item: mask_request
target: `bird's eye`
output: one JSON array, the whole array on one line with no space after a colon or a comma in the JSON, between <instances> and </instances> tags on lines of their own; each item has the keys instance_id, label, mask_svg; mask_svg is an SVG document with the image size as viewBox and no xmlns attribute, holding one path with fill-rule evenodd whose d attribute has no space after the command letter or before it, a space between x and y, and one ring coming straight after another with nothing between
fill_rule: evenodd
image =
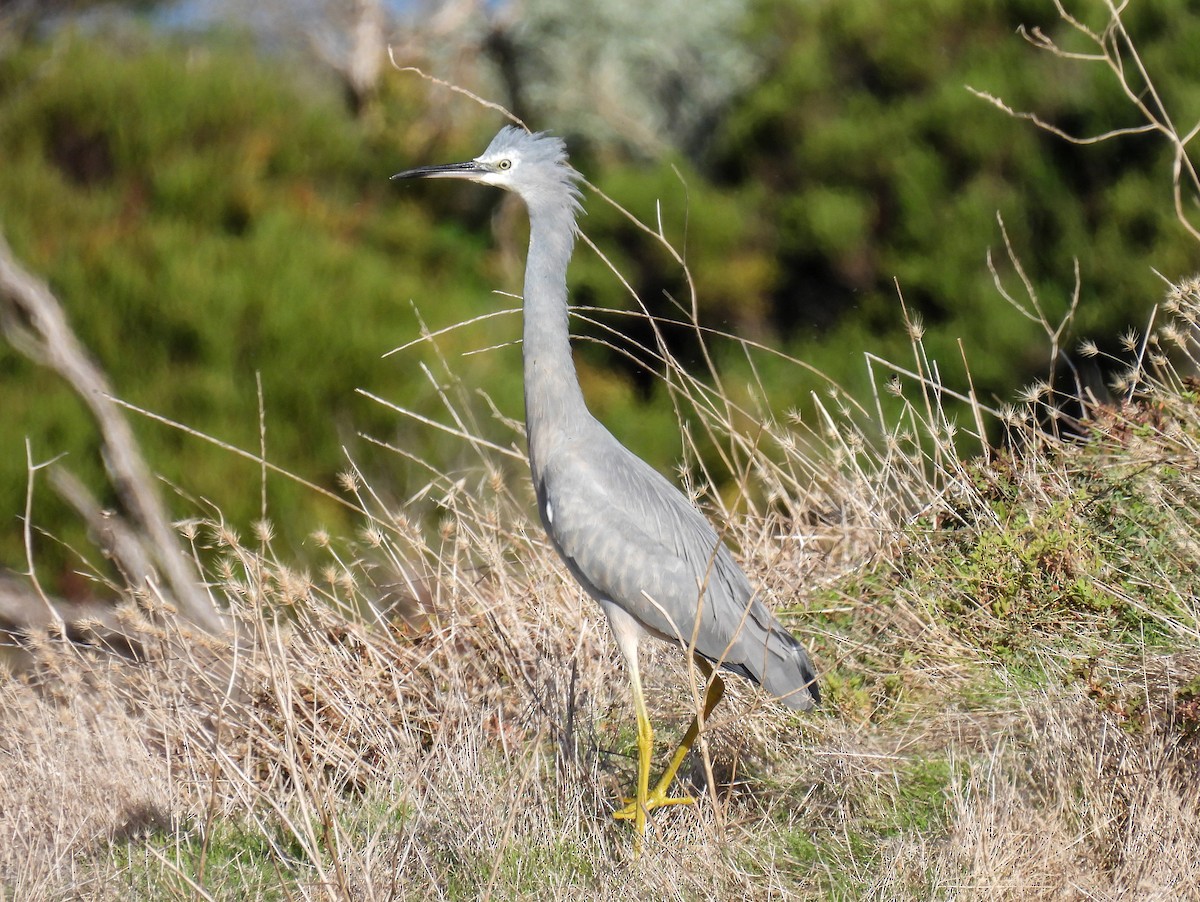
<instances>
[{"instance_id":1,"label":"bird's eye","mask_svg":"<svg viewBox=\"0 0 1200 902\"><path fill-rule=\"evenodd\" d=\"M511 161L508 159L501 159L497 164L497 168L502 171L505 171L510 169L512 165Z\"/></svg>"}]
</instances>

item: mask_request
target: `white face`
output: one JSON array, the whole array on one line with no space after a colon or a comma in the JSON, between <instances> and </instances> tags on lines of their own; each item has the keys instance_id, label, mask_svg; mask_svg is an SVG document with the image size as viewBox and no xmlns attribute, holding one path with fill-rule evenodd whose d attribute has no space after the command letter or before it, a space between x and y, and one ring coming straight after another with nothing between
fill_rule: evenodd
<instances>
[{"instance_id":1,"label":"white face","mask_svg":"<svg viewBox=\"0 0 1200 902\"><path fill-rule=\"evenodd\" d=\"M511 184L512 176L519 164L519 153L511 151L477 157L474 162L487 171L475 174L474 180L482 184L504 187Z\"/></svg>"}]
</instances>

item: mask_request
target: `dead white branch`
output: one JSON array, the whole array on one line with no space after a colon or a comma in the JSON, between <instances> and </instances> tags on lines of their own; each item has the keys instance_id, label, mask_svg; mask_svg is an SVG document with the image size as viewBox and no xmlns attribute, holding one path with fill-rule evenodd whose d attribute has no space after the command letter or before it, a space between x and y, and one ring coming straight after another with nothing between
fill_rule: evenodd
<instances>
[{"instance_id":1,"label":"dead white branch","mask_svg":"<svg viewBox=\"0 0 1200 902\"><path fill-rule=\"evenodd\" d=\"M15 348L37 362L52 369L70 384L92 413L102 436L104 463L123 510L144 549L146 562L128 575L133 585L143 588L162 582L181 613L192 623L213 634L224 631L222 620L210 598L200 587L200 579L179 544L129 424L113 399L108 381L74 334L63 309L46 284L16 262L6 241L0 235L0 328Z\"/></svg>"}]
</instances>

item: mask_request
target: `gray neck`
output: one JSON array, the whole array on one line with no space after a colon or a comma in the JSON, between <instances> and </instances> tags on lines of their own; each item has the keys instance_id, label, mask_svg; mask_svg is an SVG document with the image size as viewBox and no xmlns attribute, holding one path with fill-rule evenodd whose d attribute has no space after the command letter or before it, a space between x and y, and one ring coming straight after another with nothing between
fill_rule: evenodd
<instances>
[{"instance_id":1,"label":"gray neck","mask_svg":"<svg viewBox=\"0 0 1200 902\"><path fill-rule=\"evenodd\" d=\"M566 285L567 268L573 248L575 224L573 211L565 204L535 204L529 206L531 228L524 287L524 323L523 346L526 428L530 457L535 473L546 460L556 439L567 438L590 419L575 372L569 339Z\"/></svg>"}]
</instances>

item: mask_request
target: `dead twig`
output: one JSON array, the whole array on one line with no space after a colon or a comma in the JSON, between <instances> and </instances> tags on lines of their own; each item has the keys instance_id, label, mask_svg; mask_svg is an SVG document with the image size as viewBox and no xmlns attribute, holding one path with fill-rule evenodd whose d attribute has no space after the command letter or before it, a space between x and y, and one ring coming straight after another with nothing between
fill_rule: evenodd
<instances>
[{"instance_id":1,"label":"dead twig","mask_svg":"<svg viewBox=\"0 0 1200 902\"><path fill-rule=\"evenodd\" d=\"M1184 133L1177 127L1121 18L1126 4L1105 0L1109 18L1103 31L1093 30L1068 12L1060 0L1053 0L1059 16L1066 25L1097 47L1097 53L1070 52L1039 28L1020 28L1020 33L1033 47L1061 59L1085 63L1099 63L1109 68L1128 101L1145 121L1143 125L1115 128L1096 135L1081 136L1070 133L1033 113L1015 110L999 97L968 86L969 91L1012 117L1030 121L1039 128L1073 144L1088 145L1130 135L1159 133L1173 148L1172 179L1173 204L1177 220L1193 238L1200 242L1200 228L1192 222L1185 207L1185 186L1190 190L1193 207L1200 201L1200 173L1189 154L1188 146L1200 133L1200 121Z\"/></svg>"}]
</instances>

